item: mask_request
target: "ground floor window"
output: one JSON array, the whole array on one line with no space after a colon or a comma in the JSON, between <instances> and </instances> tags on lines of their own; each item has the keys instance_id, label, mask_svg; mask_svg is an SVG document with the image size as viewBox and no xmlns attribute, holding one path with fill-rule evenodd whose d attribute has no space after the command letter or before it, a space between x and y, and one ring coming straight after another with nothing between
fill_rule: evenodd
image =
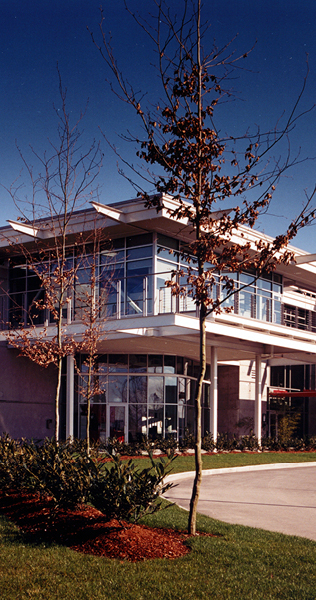
<instances>
[{"instance_id":1,"label":"ground floor window","mask_svg":"<svg viewBox=\"0 0 316 600\"><path fill-rule=\"evenodd\" d=\"M93 378L93 384L96 392L91 403L90 436L92 440L104 442L109 438L116 438L121 441L130 442L141 441L144 435L151 439L167 438L181 439L188 433L194 433L194 398L198 365L196 361L182 357L166 355L134 355L110 354L99 356ZM78 437L83 439L86 435L87 413L87 405L85 397L85 390L87 383L87 370L85 366L85 356L80 356L77 361L80 373L77 377L75 412L77 420L76 426ZM203 383L202 415L202 432L204 436L210 429L210 369L208 365L207 372L208 380Z\"/></svg>"}]
</instances>

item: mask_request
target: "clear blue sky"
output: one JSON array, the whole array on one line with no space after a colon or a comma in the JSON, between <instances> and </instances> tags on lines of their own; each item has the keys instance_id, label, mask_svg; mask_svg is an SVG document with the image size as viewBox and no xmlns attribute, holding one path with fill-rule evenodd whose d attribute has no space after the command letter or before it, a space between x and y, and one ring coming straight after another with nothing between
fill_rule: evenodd
<instances>
[{"instance_id":1,"label":"clear blue sky","mask_svg":"<svg viewBox=\"0 0 316 600\"><path fill-rule=\"evenodd\" d=\"M119 103L112 93L106 80L110 75L92 43L87 28L97 33L98 29L100 0L0 0L0 112L0 171L1 201L0 225L4 225L7 218L16 218L17 212L6 190L21 172L22 165L16 147L16 141L26 157L30 159L29 144L42 154L48 147L48 139L54 140L57 123L53 105L60 106L56 66L58 62L63 81L68 90L68 109L75 116L89 103L83 124L87 143L94 138L101 139L104 156L104 165L99 178L101 202L108 203L134 197L134 190L117 172L116 158L101 136L100 130L133 161L134 149L130 146L125 147L117 136L127 130L138 131L133 112ZM273 128L284 111L289 111L299 92L306 72L306 53L309 53L310 74L301 109L305 109L316 102L316 0L204 0L203 17L212 24L206 43L214 38L220 46L239 33L235 45L239 52L248 50L257 39L256 47L247 60L248 72L242 72L234 84L240 100L233 103L225 113L221 128L231 134L244 132L248 125L258 124L264 128ZM111 32L118 62L137 88L150 91L150 98L160 98L159 80L151 64L155 59L148 39L125 11L123 0L104 0L103 5L106 21L103 28ZM304 190L311 191L316 181L316 161L309 161L292 170L282 182L275 195L268 215L261 218L259 226L267 234L274 235L285 229L289 219L299 211L304 200ZM301 147L303 156L316 157L316 111L301 119L292 135L291 148L294 153ZM298 237L294 244L312 252L316 251L315 226L306 229ZM145 18L152 0L129 0L130 8L139 10ZM20 182L25 184L24 195L30 190L27 175L23 170ZM181 10L182 0L170 0L171 8Z\"/></svg>"}]
</instances>

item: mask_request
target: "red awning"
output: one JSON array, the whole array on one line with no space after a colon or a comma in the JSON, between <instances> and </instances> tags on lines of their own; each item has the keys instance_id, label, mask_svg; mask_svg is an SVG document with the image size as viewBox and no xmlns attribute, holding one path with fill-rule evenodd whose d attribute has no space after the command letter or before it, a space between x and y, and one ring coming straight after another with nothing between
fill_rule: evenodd
<instances>
[{"instance_id":1,"label":"red awning","mask_svg":"<svg viewBox=\"0 0 316 600\"><path fill-rule=\"evenodd\" d=\"M270 388L269 392L269 396L280 397L316 397L316 390L311 390L293 391L293 392L285 390L279 389L271 390Z\"/></svg>"}]
</instances>

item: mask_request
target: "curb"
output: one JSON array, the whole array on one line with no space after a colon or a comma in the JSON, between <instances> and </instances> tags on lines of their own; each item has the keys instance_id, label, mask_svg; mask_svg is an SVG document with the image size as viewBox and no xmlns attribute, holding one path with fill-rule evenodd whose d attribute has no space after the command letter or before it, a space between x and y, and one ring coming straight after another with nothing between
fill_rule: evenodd
<instances>
[{"instance_id":1,"label":"curb","mask_svg":"<svg viewBox=\"0 0 316 600\"><path fill-rule=\"evenodd\" d=\"M284 469L293 468L301 468L316 467L316 462L306 462L302 463L278 463L270 464L252 465L236 467L225 468L211 469L206 469L202 471L203 476L208 475L213 475L230 473L255 471L266 470ZM189 479L195 476L195 471L189 471L180 473L167 475L163 482L173 482L178 480Z\"/></svg>"}]
</instances>

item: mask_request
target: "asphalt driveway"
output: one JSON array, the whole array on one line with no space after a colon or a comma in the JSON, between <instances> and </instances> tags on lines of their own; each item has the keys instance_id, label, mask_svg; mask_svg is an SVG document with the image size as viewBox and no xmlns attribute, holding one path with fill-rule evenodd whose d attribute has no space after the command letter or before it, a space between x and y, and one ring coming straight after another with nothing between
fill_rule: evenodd
<instances>
[{"instance_id":1,"label":"asphalt driveway","mask_svg":"<svg viewBox=\"0 0 316 600\"><path fill-rule=\"evenodd\" d=\"M316 541L316 462L295 464L259 465L251 467L238 467L231 469L220 469L204 471L198 508L198 512L231 524L240 524L288 534L302 536ZM168 477L178 485L168 491L165 497L169 500L188 510L192 487L193 473L183 473Z\"/></svg>"}]
</instances>

